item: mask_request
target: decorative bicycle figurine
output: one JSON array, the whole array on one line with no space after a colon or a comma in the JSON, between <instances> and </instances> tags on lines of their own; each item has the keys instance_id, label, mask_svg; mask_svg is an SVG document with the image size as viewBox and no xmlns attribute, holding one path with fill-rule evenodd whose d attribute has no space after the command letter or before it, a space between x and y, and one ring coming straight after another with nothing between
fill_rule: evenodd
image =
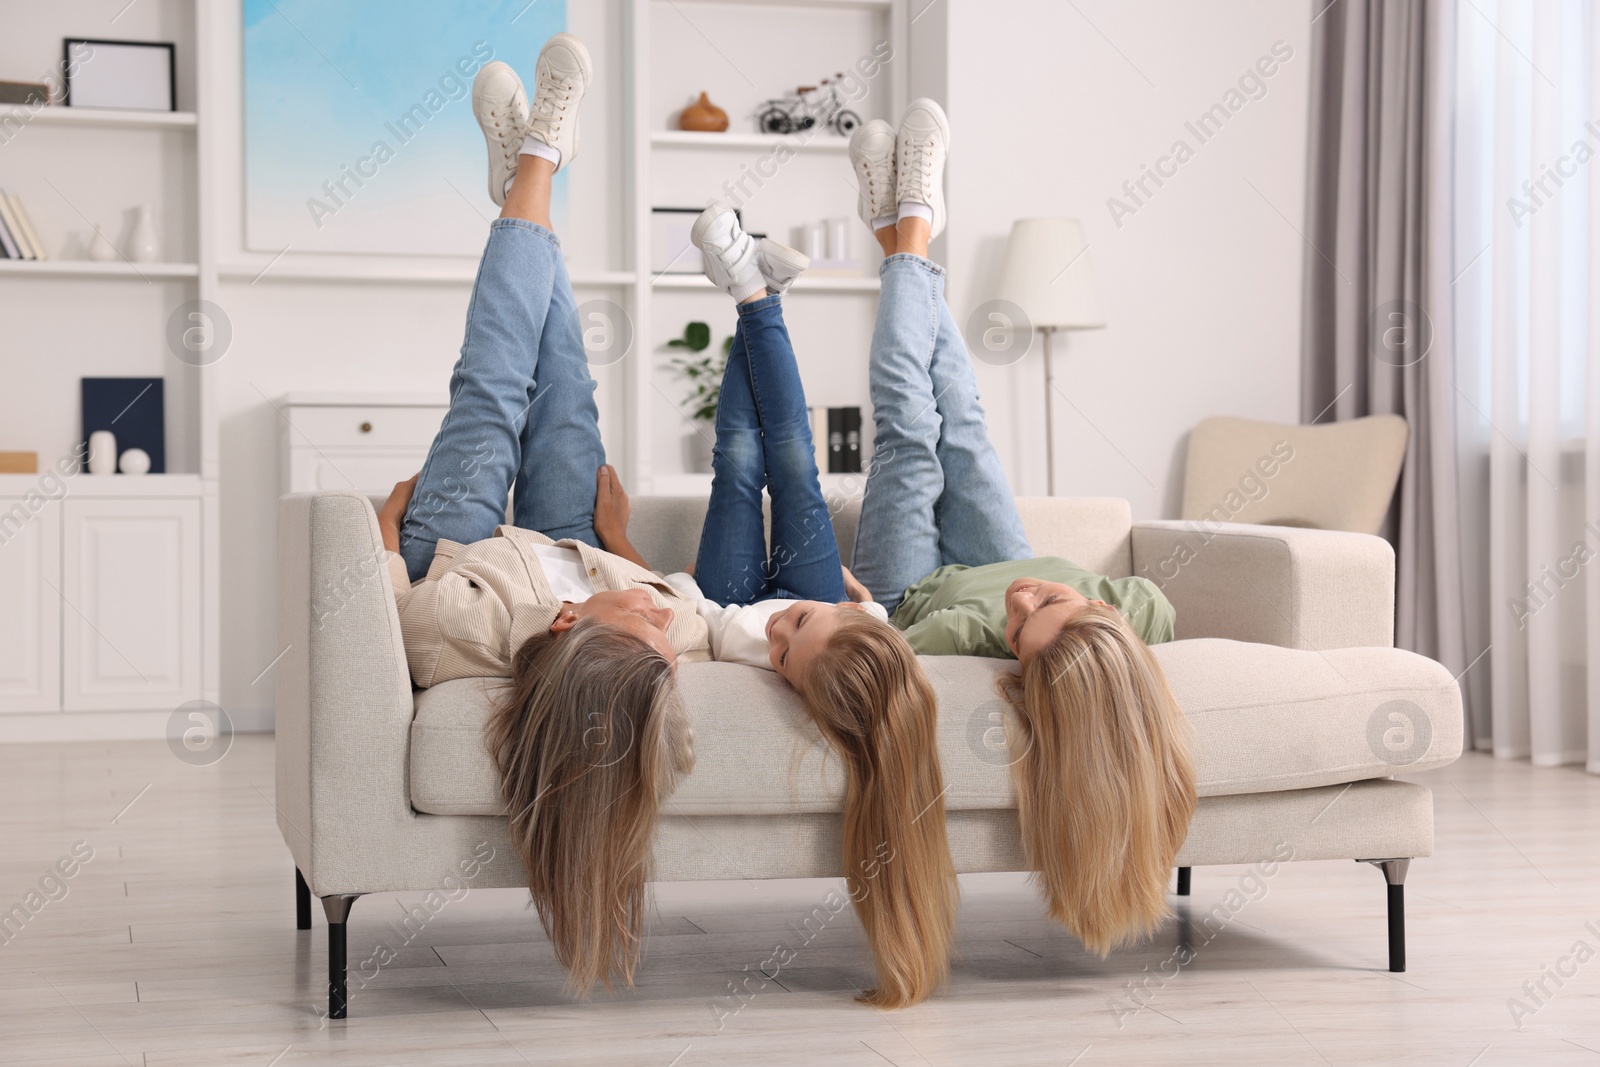
<instances>
[{"instance_id":1,"label":"decorative bicycle figurine","mask_svg":"<svg viewBox=\"0 0 1600 1067\"><path fill-rule=\"evenodd\" d=\"M789 134L811 130L820 125L830 127L838 134L847 136L862 123L860 116L846 106L846 102L839 90L839 80L845 76L840 72L832 79L822 79L820 86L799 86L792 96L768 100L758 107L758 127L761 132L771 134Z\"/></svg>"}]
</instances>

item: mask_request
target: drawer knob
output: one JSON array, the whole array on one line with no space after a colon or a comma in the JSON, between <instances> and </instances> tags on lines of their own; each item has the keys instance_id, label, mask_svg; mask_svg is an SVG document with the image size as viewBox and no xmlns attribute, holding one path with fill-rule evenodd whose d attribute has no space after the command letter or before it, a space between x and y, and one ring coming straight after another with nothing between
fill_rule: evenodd
<instances>
[{"instance_id":1,"label":"drawer knob","mask_svg":"<svg viewBox=\"0 0 1600 1067\"><path fill-rule=\"evenodd\" d=\"M365 421L361 423L359 428L362 433L370 433L373 428L371 421Z\"/></svg>"}]
</instances>

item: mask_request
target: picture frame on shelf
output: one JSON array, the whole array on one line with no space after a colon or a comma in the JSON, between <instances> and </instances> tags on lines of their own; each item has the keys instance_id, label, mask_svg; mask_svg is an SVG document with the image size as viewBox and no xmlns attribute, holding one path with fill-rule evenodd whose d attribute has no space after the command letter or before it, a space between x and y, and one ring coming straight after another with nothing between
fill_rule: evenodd
<instances>
[{"instance_id":1,"label":"picture frame on shelf","mask_svg":"<svg viewBox=\"0 0 1600 1067\"><path fill-rule=\"evenodd\" d=\"M68 37L63 40L63 68L66 73L65 106L127 110L176 111L176 57L174 43Z\"/></svg>"},{"instance_id":2,"label":"picture frame on shelf","mask_svg":"<svg viewBox=\"0 0 1600 1067\"><path fill-rule=\"evenodd\" d=\"M694 246L690 236L693 224L705 208L651 207L650 270L654 275L679 274L691 275L703 273L702 258Z\"/></svg>"}]
</instances>

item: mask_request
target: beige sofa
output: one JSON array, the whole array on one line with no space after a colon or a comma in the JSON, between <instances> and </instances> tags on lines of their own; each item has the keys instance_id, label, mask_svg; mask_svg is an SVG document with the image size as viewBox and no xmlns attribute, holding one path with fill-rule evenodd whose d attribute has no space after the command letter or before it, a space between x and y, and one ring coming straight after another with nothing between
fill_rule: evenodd
<instances>
[{"instance_id":1,"label":"beige sofa","mask_svg":"<svg viewBox=\"0 0 1600 1067\"><path fill-rule=\"evenodd\" d=\"M1194 728L1200 802L1179 860L1178 893L1186 893L1191 866L1339 858L1376 863L1388 881L1390 969L1404 970L1402 883L1409 860L1432 852L1432 797L1428 789L1389 776L1448 764L1460 755L1462 714L1458 687L1439 663L1392 647L1393 553L1385 541L1366 535L1276 527L1133 521L1123 500L1055 498L1018 501L1035 554L1064 556L1109 575L1143 574L1160 583L1177 609L1176 640L1154 650ZM462 680L412 691L371 500L348 492L283 497L278 525L278 642L290 648L277 669L277 803L281 830L296 865L300 928L310 929L310 895L321 898L329 924L330 1015L343 1018L346 1008L345 921L355 897L369 893L525 884L500 812L495 771L483 743L489 681ZM669 802L655 853L654 877L662 881L838 876L842 779L788 688L772 673L730 663L681 665L680 687L693 713L697 765ZM962 657L927 657L922 660L938 692L949 836L958 872L1023 870L996 678L1009 662ZM705 509L703 499L645 498L634 501L632 539L653 565L670 571L691 562ZM845 559L855 536L856 507L842 506L834 524Z\"/></svg>"}]
</instances>

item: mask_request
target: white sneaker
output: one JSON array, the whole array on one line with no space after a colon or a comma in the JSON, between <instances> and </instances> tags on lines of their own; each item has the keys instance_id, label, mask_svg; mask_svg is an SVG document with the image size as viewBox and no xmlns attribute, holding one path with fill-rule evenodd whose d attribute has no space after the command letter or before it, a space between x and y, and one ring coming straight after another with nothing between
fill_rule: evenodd
<instances>
[{"instance_id":1,"label":"white sneaker","mask_svg":"<svg viewBox=\"0 0 1600 1067\"><path fill-rule=\"evenodd\" d=\"M930 239L938 236L946 224L946 210L942 179L950 141L949 122L940 105L931 99L922 98L912 102L902 117L896 144L897 170L897 203L916 203L928 206L932 213Z\"/></svg>"},{"instance_id":2,"label":"white sneaker","mask_svg":"<svg viewBox=\"0 0 1600 1067\"><path fill-rule=\"evenodd\" d=\"M579 140L577 111L593 76L593 65L586 47L572 34L563 32L553 35L543 46L536 63L534 96L528 110L526 134L560 153L557 171L566 166L576 157Z\"/></svg>"},{"instance_id":3,"label":"white sneaker","mask_svg":"<svg viewBox=\"0 0 1600 1067\"><path fill-rule=\"evenodd\" d=\"M851 136L849 143L849 159L856 173L859 193L858 213L867 226L875 232L887 220L890 225L897 216L899 202L896 177L896 139L894 129L886 121L874 119L857 128Z\"/></svg>"},{"instance_id":4,"label":"white sneaker","mask_svg":"<svg viewBox=\"0 0 1600 1067\"><path fill-rule=\"evenodd\" d=\"M770 238L762 238L757 247L757 263L769 293L781 296L809 265L810 260L808 256L788 246L781 244Z\"/></svg>"},{"instance_id":5,"label":"white sneaker","mask_svg":"<svg viewBox=\"0 0 1600 1067\"><path fill-rule=\"evenodd\" d=\"M473 85L473 110L486 139L488 150L488 184L490 197L497 206L503 206L506 190L516 171L527 120L527 104L523 85L514 71L504 62L492 61L479 70Z\"/></svg>"},{"instance_id":6,"label":"white sneaker","mask_svg":"<svg viewBox=\"0 0 1600 1067\"><path fill-rule=\"evenodd\" d=\"M742 301L766 288L767 283L758 260L757 242L742 229L732 204L718 200L711 203L697 219L691 230L691 242L702 251L705 273L714 285L726 292L736 301Z\"/></svg>"}]
</instances>

